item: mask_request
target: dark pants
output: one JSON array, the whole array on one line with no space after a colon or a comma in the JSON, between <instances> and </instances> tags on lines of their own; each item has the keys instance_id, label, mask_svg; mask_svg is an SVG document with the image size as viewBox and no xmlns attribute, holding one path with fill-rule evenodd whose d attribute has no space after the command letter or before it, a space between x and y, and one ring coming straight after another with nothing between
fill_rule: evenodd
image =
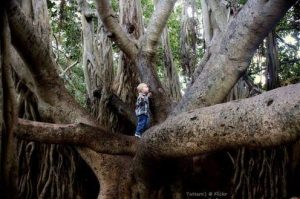
<instances>
[{"instance_id":1,"label":"dark pants","mask_svg":"<svg viewBox=\"0 0 300 199\"><path fill-rule=\"evenodd\" d=\"M136 129L136 134L141 135L142 135L145 130L149 127L149 116L145 114L143 114L138 116L137 117L138 121Z\"/></svg>"}]
</instances>

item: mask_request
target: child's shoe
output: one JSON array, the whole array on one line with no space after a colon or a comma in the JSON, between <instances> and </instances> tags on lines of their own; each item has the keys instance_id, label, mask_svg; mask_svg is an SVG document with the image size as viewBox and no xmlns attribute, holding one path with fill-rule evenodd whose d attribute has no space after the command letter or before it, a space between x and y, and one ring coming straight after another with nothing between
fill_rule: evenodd
<instances>
[{"instance_id":1,"label":"child's shoe","mask_svg":"<svg viewBox=\"0 0 300 199\"><path fill-rule=\"evenodd\" d=\"M141 135L140 135L136 133L135 132L135 137L141 138Z\"/></svg>"}]
</instances>

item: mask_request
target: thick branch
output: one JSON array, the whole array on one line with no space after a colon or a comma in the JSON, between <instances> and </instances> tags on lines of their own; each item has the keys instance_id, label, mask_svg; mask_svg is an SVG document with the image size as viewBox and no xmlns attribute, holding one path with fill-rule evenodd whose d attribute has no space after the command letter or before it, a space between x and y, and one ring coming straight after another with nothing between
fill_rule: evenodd
<instances>
[{"instance_id":1,"label":"thick branch","mask_svg":"<svg viewBox=\"0 0 300 199\"><path fill-rule=\"evenodd\" d=\"M160 38L164 28L165 28L167 21L170 15L177 0L162 0L164 1L159 1L159 3L155 6L159 9L155 9L155 10L152 16L149 24L147 30L146 34L142 41L142 45L143 51L153 54L155 51Z\"/></svg>"},{"instance_id":2,"label":"thick branch","mask_svg":"<svg viewBox=\"0 0 300 199\"><path fill-rule=\"evenodd\" d=\"M175 113L188 110L192 110L193 108L209 106L214 104L221 103L227 95L233 86L245 71L246 70L255 51L259 45L267 35L268 33L284 15L288 9L292 6L295 0L288 1L282 0L265 1L263 0L248 0L239 13L232 20L219 42L215 51L211 51L212 53L202 72L195 82L188 90L176 108Z\"/></svg>"},{"instance_id":3,"label":"thick branch","mask_svg":"<svg viewBox=\"0 0 300 199\"><path fill-rule=\"evenodd\" d=\"M122 28L118 22L116 15L112 9L108 0L96 0L97 9L100 17L103 23L111 35L110 36L125 54L132 59L137 55L138 50L136 44L127 36L126 32L124 32Z\"/></svg>"},{"instance_id":4,"label":"thick branch","mask_svg":"<svg viewBox=\"0 0 300 199\"><path fill-rule=\"evenodd\" d=\"M58 144L72 144L84 146L88 147L96 152L110 154L134 155L136 150L136 146L137 140L132 136L128 136L120 134L107 133L103 129L87 125L82 123L74 124L54 124L38 122L31 121L27 120L19 119L17 129L15 130L15 134L18 138L33 141L37 141L45 143Z\"/></svg>"},{"instance_id":5,"label":"thick branch","mask_svg":"<svg viewBox=\"0 0 300 199\"><path fill-rule=\"evenodd\" d=\"M300 137L300 84L296 84L281 88L250 98L238 101L234 101L222 104L186 112L174 117L169 118L162 124L150 129L146 132L138 149L143 155L150 154L154 157L164 156L173 157L191 156L226 149L235 149L244 146L252 148L269 147L292 142L297 141Z\"/></svg>"},{"instance_id":6,"label":"thick branch","mask_svg":"<svg viewBox=\"0 0 300 199\"><path fill-rule=\"evenodd\" d=\"M18 4L15 0L11 0L13 1L9 1L8 6L6 6L8 15L9 23L10 28L12 37L12 42L16 49L20 54L25 61L31 73L35 76L39 78L38 84L43 84L43 89L50 89L54 87L58 87L60 85L54 84L58 81L53 82L53 78L59 79L56 71L58 67L54 68L53 66L57 66L54 60L51 55L51 51L47 42L37 31L36 29L22 11Z\"/></svg>"},{"instance_id":7,"label":"thick branch","mask_svg":"<svg viewBox=\"0 0 300 199\"><path fill-rule=\"evenodd\" d=\"M33 92L36 90L35 85L34 79L31 74L23 60L13 46L10 45L10 51L12 55L12 59L10 59L10 63L14 70L17 74L21 81L25 83L29 89Z\"/></svg>"}]
</instances>

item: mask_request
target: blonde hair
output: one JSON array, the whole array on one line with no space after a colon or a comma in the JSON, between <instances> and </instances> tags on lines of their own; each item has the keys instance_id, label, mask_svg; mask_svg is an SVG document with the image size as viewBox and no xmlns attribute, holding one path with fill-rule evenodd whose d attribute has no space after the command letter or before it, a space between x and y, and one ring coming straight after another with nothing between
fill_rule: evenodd
<instances>
[{"instance_id":1,"label":"blonde hair","mask_svg":"<svg viewBox=\"0 0 300 199\"><path fill-rule=\"evenodd\" d=\"M137 91L140 92L141 92L143 87L147 86L147 84L145 83L140 83L137 87Z\"/></svg>"}]
</instances>

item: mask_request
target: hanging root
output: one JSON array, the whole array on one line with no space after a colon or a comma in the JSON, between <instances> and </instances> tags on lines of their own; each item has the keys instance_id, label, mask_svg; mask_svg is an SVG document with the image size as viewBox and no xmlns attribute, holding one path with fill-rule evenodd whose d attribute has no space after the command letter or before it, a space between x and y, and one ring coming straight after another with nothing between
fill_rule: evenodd
<instances>
[{"instance_id":1,"label":"hanging root","mask_svg":"<svg viewBox=\"0 0 300 199\"><path fill-rule=\"evenodd\" d=\"M77 184L73 184L76 173L76 162L78 162L78 156L71 147L57 145L43 144L21 140L18 140L18 159L19 163L18 180L18 190L19 188L18 198L26 199L37 198L43 199L44 198L53 198L57 199L64 198L75 198L75 194L78 195L74 189L79 189ZM19 117L20 117L36 121L41 120L37 110L37 102L34 96L25 86L18 83L17 89L19 92Z\"/></svg>"},{"instance_id":2,"label":"hanging root","mask_svg":"<svg viewBox=\"0 0 300 199\"><path fill-rule=\"evenodd\" d=\"M228 156L233 163L234 173L232 180L232 185L231 198L247 198L251 199L262 198L287 198L287 180L288 154L286 146L281 146L273 149L255 150L248 150L244 148L238 150L236 154L232 153ZM227 98L228 101L245 98L259 94L261 91L257 89L247 76L243 76L233 88Z\"/></svg>"},{"instance_id":3,"label":"hanging root","mask_svg":"<svg viewBox=\"0 0 300 199\"><path fill-rule=\"evenodd\" d=\"M240 149L237 154L234 167L235 167L235 171L233 179L233 185L232 198L275 198L287 198L287 182L286 184L287 173L286 172L288 164L288 154L286 146L281 146L275 149L253 150L247 150L244 148Z\"/></svg>"}]
</instances>

